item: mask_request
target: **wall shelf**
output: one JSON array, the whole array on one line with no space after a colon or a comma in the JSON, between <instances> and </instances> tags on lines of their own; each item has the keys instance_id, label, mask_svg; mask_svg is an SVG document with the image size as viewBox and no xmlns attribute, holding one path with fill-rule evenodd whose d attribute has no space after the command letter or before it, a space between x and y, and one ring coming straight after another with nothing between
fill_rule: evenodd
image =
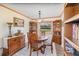
<instances>
[{"instance_id":1,"label":"wall shelf","mask_svg":"<svg viewBox=\"0 0 79 59\"><path fill-rule=\"evenodd\" d=\"M72 22L76 23L74 22L79 22L79 14L76 14L76 15L72 17L64 22L65 24L68 23L74 23Z\"/></svg>"},{"instance_id":2,"label":"wall shelf","mask_svg":"<svg viewBox=\"0 0 79 59\"><path fill-rule=\"evenodd\" d=\"M73 47L78 51L79 51L79 46L74 43L67 38L65 37L63 38Z\"/></svg>"},{"instance_id":3,"label":"wall shelf","mask_svg":"<svg viewBox=\"0 0 79 59\"><path fill-rule=\"evenodd\" d=\"M69 4L69 5L67 4L65 8L64 8L64 50L66 51L64 53L65 55L70 56L70 55L67 55L67 53L70 54L72 53L73 55L79 55L79 4ZM67 5L68 5L68 6Z\"/></svg>"},{"instance_id":4,"label":"wall shelf","mask_svg":"<svg viewBox=\"0 0 79 59\"><path fill-rule=\"evenodd\" d=\"M73 56L73 54L69 53L65 51L64 50L64 55L67 56Z\"/></svg>"}]
</instances>

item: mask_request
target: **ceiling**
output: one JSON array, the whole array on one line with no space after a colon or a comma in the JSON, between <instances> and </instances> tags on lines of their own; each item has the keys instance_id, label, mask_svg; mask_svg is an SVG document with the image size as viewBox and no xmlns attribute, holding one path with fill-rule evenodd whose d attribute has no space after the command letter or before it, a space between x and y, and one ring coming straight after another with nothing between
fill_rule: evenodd
<instances>
[{"instance_id":1,"label":"ceiling","mask_svg":"<svg viewBox=\"0 0 79 59\"><path fill-rule=\"evenodd\" d=\"M39 18L38 10L39 11L41 11L41 18L50 17L56 17L60 15L64 7L64 4L62 3L11 3L7 4L4 4L11 8L15 10L20 12L21 13L34 19Z\"/></svg>"}]
</instances>

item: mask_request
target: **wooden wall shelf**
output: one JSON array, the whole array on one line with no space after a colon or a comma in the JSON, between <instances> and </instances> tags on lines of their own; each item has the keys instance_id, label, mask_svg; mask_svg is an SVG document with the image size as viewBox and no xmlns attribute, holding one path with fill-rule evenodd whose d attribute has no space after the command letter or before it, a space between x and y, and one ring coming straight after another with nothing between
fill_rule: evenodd
<instances>
[{"instance_id":1,"label":"wooden wall shelf","mask_svg":"<svg viewBox=\"0 0 79 59\"><path fill-rule=\"evenodd\" d=\"M74 55L79 55L79 42L78 41L79 40L79 4L75 4L74 2L73 4L70 3L70 4L67 4L66 7L64 8L64 50L66 50L66 52L64 54L66 54L67 56L70 56L70 55L67 55L67 52L74 54ZM76 51L75 51L76 50ZM75 52L75 53L74 53Z\"/></svg>"},{"instance_id":2,"label":"wooden wall shelf","mask_svg":"<svg viewBox=\"0 0 79 59\"><path fill-rule=\"evenodd\" d=\"M74 22L79 22L79 14L76 14L76 15L65 21L64 23L74 23L72 22L76 23Z\"/></svg>"},{"instance_id":3,"label":"wooden wall shelf","mask_svg":"<svg viewBox=\"0 0 79 59\"><path fill-rule=\"evenodd\" d=\"M73 47L78 51L79 51L79 46L74 43L67 38L65 37L63 38Z\"/></svg>"},{"instance_id":4,"label":"wooden wall shelf","mask_svg":"<svg viewBox=\"0 0 79 59\"><path fill-rule=\"evenodd\" d=\"M64 50L64 55L67 56L73 56L73 54L69 53L65 51Z\"/></svg>"},{"instance_id":5,"label":"wooden wall shelf","mask_svg":"<svg viewBox=\"0 0 79 59\"><path fill-rule=\"evenodd\" d=\"M64 7L68 7L77 5L79 3L66 3L66 6Z\"/></svg>"}]
</instances>

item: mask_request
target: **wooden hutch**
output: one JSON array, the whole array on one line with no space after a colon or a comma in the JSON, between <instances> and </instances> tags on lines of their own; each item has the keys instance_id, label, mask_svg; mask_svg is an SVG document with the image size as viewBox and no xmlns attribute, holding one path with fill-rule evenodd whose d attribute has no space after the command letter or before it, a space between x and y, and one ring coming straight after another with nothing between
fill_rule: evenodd
<instances>
[{"instance_id":1,"label":"wooden hutch","mask_svg":"<svg viewBox=\"0 0 79 59\"><path fill-rule=\"evenodd\" d=\"M62 27L61 29L62 21L63 20L56 20L54 21L53 22L53 42L58 43L56 44L61 44L61 31Z\"/></svg>"},{"instance_id":2,"label":"wooden hutch","mask_svg":"<svg viewBox=\"0 0 79 59\"><path fill-rule=\"evenodd\" d=\"M79 55L79 44L78 43L79 43L78 39L79 40L78 36L79 36L78 34L79 34L78 32L79 32L79 29L77 27L79 23L79 4L78 3L69 3L65 6L65 8L64 8L64 52L66 56ZM77 28L77 29L76 28ZM76 31L77 30L77 31Z\"/></svg>"},{"instance_id":3,"label":"wooden hutch","mask_svg":"<svg viewBox=\"0 0 79 59\"><path fill-rule=\"evenodd\" d=\"M29 32L33 32L33 31L37 32L37 22L35 21L30 21L29 24Z\"/></svg>"}]
</instances>

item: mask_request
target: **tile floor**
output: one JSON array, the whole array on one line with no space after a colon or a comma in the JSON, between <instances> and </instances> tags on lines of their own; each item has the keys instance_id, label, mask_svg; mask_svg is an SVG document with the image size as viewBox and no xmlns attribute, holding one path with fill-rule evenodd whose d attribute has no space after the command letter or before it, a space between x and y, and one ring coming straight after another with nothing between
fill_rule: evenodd
<instances>
[{"instance_id":1,"label":"tile floor","mask_svg":"<svg viewBox=\"0 0 79 59\"><path fill-rule=\"evenodd\" d=\"M56 51L56 47L57 49L56 45L58 44L53 43L53 53L51 53L51 47L50 46L46 47L45 52L45 54L42 54L39 50L38 56L57 56L58 53L58 56L63 56L64 54ZM26 47L25 47L13 55L14 56L29 56L29 49L27 48L27 44ZM37 56L37 54L38 53L34 52L33 51L32 56ZM59 49L59 46L58 47Z\"/></svg>"}]
</instances>

